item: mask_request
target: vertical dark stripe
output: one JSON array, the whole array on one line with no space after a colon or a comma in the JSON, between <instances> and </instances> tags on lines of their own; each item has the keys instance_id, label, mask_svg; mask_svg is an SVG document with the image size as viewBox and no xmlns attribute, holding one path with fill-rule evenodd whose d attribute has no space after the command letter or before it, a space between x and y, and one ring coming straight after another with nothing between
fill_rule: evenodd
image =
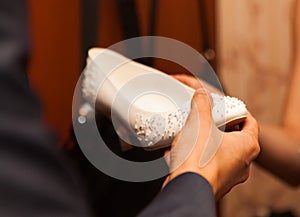
<instances>
[{"instance_id":1,"label":"vertical dark stripe","mask_svg":"<svg viewBox=\"0 0 300 217\"><path fill-rule=\"evenodd\" d=\"M119 6L119 11L121 19L122 27L125 40L126 39L134 37L140 36L140 31L139 24L136 7L136 4L134 0L118 0Z\"/></svg>"},{"instance_id":2,"label":"vertical dark stripe","mask_svg":"<svg viewBox=\"0 0 300 217\"><path fill-rule=\"evenodd\" d=\"M98 45L98 36L99 18L100 4L100 0L81 0L81 52L82 56L81 60L82 62L82 66L84 67L88 49L94 46Z\"/></svg>"},{"instance_id":3,"label":"vertical dark stripe","mask_svg":"<svg viewBox=\"0 0 300 217\"><path fill-rule=\"evenodd\" d=\"M149 35L151 36L155 36L156 29L157 15L158 4L157 0L151 0L150 11L149 28ZM149 51L149 55L153 56L155 51L155 42L154 40L150 40L148 46ZM146 59L146 64L150 66L153 66L154 62L154 58L150 58L152 57Z\"/></svg>"},{"instance_id":4,"label":"vertical dark stripe","mask_svg":"<svg viewBox=\"0 0 300 217\"><path fill-rule=\"evenodd\" d=\"M139 37L140 35L140 29L139 22L137 14L136 4L135 0L118 0L119 11L120 15L123 34L124 39L129 39L135 37ZM140 41L137 40L135 46L130 48L131 49L125 48L125 49L123 54L128 57L135 56L137 55L140 56L142 55L142 49Z\"/></svg>"},{"instance_id":5,"label":"vertical dark stripe","mask_svg":"<svg viewBox=\"0 0 300 217\"><path fill-rule=\"evenodd\" d=\"M157 0L151 0L150 12L149 27L149 35L155 35L156 28L157 16L158 3Z\"/></svg>"}]
</instances>

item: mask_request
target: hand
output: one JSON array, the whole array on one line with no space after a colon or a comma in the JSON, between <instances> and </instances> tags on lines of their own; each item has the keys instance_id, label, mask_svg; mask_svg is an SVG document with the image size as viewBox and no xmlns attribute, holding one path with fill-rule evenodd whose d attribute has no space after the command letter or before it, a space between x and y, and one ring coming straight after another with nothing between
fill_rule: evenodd
<instances>
[{"instance_id":1,"label":"hand","mask_svg":"<svg viewBox=\"0 0 300 217\"><path fill-rule=\"evenodd\" d=\"M218 130L215 126L212 119L209 94L203 89L198 89L195 93L192 103L191 111L185 126L182 130L175 138L171 146L171 150L166 153L166 159L169 164L171 172L167 178L165 184L181 174L188 172L194 172L206 178L212 187L217 200L226 194L235 185L243 182L248 178L250 163L256 158L259 153L260 149L258 142L258 128L256 120L249 114L241 130L237 132L224 133ZM221 143L215 155L210 159L206 165L200 167L200 163L206 148L206 144L210 141L214 141L214 137L219 137L222 133L222 139L216 141Z\"/></svg>"},{"instance_id":2,"label":"hand","mask_svg":"<svg viewBox=\"0 0 300 217\"><path fill-rule=\"evenodd\" d=\"M196 90L202 87L203 87L209 91L211 93L215 93L221 95L226 95L219 89L218 89L210 84L194 76L186 74L174 74L176 75L172 75L172 77L184 84ZM226 128L225 130L229 132L230 131L239 131L240 129L239 122L238 124L231 126L226 126Z\"/></svg>"},{"instance_id":3,"label":"hand","mask_svg":"<svg viewBox=\"0 0 300 217\"><path fill-rule=\"evenodd\" d=\"M194 76L185 74L174 74L176 75L172 75L172 77L190 87L196 90L197 89L201 88L202 86L208 90L209 91L213 93L217 93L221 95L224 95L224 93L215 87L204 81L199 79Z\"/></svg>"}]
</instances>

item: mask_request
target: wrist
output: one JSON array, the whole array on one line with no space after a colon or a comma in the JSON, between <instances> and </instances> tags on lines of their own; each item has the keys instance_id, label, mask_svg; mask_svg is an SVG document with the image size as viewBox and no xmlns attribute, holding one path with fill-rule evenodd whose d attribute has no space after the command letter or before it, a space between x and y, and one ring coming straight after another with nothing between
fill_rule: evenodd
<instances>
[{"instance_id":1,"label":"wrist","mask_svg":"<svg viewBox=\"0 0 300 217\"><path fill-rule=\"evenodd\" d=\"M216 170L205 168L201 168L199 169L198 170L197 174L201 175L203 178L207 180L207 181L210 185L213 191L215 197L216 199L220 198L218 196L218 183L217 174L214 172L212 172Z\"/></svg>"},{"instance_id":2,"label":"wrist","mask_svg":"<svg viewBox=\"0 0 300 217\"><path fill-rule=\"evenodd\" d=\"M211 187L214 195L216 199L219 199L220 197L218 191L218 182L217 173L216 173L212 171L216 171L210 167L211 168L201 168L198 166L196 167L187 167L187 169L183 168L179 168L170 174L168 181L169 182L177 177L187 173L193 173L198 175L205 179Z\"/></svg>"}]
</instances>

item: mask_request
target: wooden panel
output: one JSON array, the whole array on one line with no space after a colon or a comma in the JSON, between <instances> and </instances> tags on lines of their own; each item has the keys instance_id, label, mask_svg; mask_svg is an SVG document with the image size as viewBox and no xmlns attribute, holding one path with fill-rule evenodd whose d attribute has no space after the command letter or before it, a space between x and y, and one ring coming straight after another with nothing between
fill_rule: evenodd
<instances>
[{"instance_id":1,"label":"wooden panel","mask_svg":"<svg viewBox=\"0 0 300 217\"><path fill-rule=\"evenodd\" d=\"M54 129L60 133L61 141L65 140L69 133L71 128L71 105L74 88L81 68L80 63L80 15L79 17L80 7L79 0L67 0L63 1L57 0L30 0L30 8L32 39L32 52L30 68L30 76L32 84L37 91L42 101L45 113L46 119Z\"/></svg>"},{"instance_id":2,"label":"wooden panel","mask_svg":"<svg viewBox=\"0 0 300 217\"><path fill-rule=\"evenodd\" d=\"M286 102L285 98L289 87L293 56L293 51L294 41L293 34L295 10L295 0L218 0L217 3L217 31L218 35L217 42L219 62L218 68L223 85L229 94L239 97L244 100L250 110L260 122L264 122L276 124L281 123L284 106ZM222 211L223 217L242 217L265 216L270 207L282 210L287 209L294 209L300 216L300 209L299 205L300 195L300 191L288 188L265 172L254 166L250 179L244 184L234 189L223 202Z\"/></svg>"},{"instance_id":3,"label":"wooden panel","mask_svg":"<svg viewBox=\"0 0 300 217\"><path fill-rule=\"evenodd\" d=\"M276 123L280 122L286 89L289 84L289 73L291 66L292 38L291 34L292 18L291 4L292 0L276 0L278 1L266 0L262 1L256 0L227 1L219 0L218 12L219 16L218 33L220 72L226 89L231 93L235 94L244 99L251 100L249 103L250 109L256 112L260 120L269 121Z\"/></svg>"},{"instance_id":4,"label":"wooden panel","mask_svg":"<svg viewBox=\"0 0 300 217\"><path fill-rule=\"evenodd\" d=\"M103 47L107 47L122 40L123 39L123 35L121 26L121 22L119 13L118 2L117 0L111 0L107 1L103 0L105 1L101 1L100 12L99 12L100 17L99 30L99 45Z\"/></svg>"},{"instance_id":5,"label":"wooden panel","mask_svg":"<svg viewBox=\"0 0 300 217\"><path fill-rule=\"evenodd\" d=\"M199 8L198 1L189 1L173 0L172 2L168 1L159 1L158 21L157 25L156 34L162 36L169 37L178 40L187 44L194 48L198 51L202 51L202 46L200 24L199 12ZM182 72L182 69L175 65L169 62L160 60L156 60L155 66L161 69L171 73L176 72Z\"/></svg>"},{"instance_id":6,"label":"wooden panel","mask_svg":"<svg viewBox=\"0 0 300 217\"><path fill-rule=\"evenodd\" d=\"M71 125L71 102L74 87L81 69L80 38L80 0L68 0L64 1L54 0L30 0L30 8L32 36L32 45L33 45L30 68L30 78L42 101L44 107L46 119L54 129L60 133L62 142L68 136ZM199 9L198 1L190 0L185 1L179 0L159 0L158 3L156 34L177 39L186 43L198 50L202 51ZM101 2L99 13L99 45L106 47L122 40L123 36L117 0L105 0ZM149 35L149 24L150 0L144 0L142 1L136 1L142 35ZM165 61L156 61L155 66L167 72L185 72L184 69L176 64ZM213 38L214 30L213 9L214 5L212 0L207 0L208 8L210 33L210 37Z\"/></svg>"},{"instance_id":7,"label":"wooden panel","mask_svg":"<svg viewBox=\"0 0 300 217\"><path fill-rule=\"evenodd\" d=\"M191 0L181 1L183 0L158 0L157 9L156 26L155 35L163 36L173 38L183 42L189 45L200 52L204 51L203 50L199 9L199 1ZM111 45L123 39L121 27L120 17L118 13L119 8L118 7L117 0L111 0L109 1L102 1L100 15L100 37L99 45L106 47ZM138 17L140 23L141 35L149 35L150 0L146 0L140 1L136 1ZM214 48L214 32L215 34L214 25L214 1L209 0L205 1L207 5L209 36L212 42L212 48ZM156 60L154 66L169 73L178 72L187 72L181 67L168 61Z\"/></svg>"}]
</instances>

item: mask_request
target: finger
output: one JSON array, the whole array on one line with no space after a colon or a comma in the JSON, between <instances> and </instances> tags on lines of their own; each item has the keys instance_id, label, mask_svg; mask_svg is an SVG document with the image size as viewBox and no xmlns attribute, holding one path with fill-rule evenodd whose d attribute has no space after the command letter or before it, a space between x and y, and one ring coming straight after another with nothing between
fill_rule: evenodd
<instances>
[{"instance_id":1,"label":"finger","mask_svg":"<svg viewBox=\"0 0 300 217\"><path fill-rule=\"evenodd\" d=\"M247 117L245 121L241 131L243 132L247 132L256 136L258 135L258 125L256 120L252 115L250 112L248 112Z\"/></svg>"},{"instance_id":2,"label":"finger","mask_svg":"<svg viewBox=\"0 0 300 217\"><path fill-rule=\"evenodd\" d=\"M183 129L182 133L185 137L185 138L189 137L192 138L199 137L195 139L197 144L201 144L201 147L197 147L197 151L200 155L202 152L202 150L208 139L213 125L213 122L211 110L211 105L210 94L205 89L201 88L201 89L196 90L193 97L191 107L191 111L188 118L185 126Z\"/></svg>"},{"instance_id":3,"label":"finger","mask_svg":"<svg viewBox=\"0 0 300 217\"><path fill-rule=\"evenodd\" d=\"M165 180L161 188L161 189L165 188L165 186L169 183L170 179L170 176L168 176Z\"/></svg>"},{"instance_id":4,"label":"finger","mask_svg":"<svg viewBox=\"0 0 300 217\"><path fill-rule=\"evenodd\" d=\"M191 110L185 125L181 131L179 135L176 136L174 141L173 141L171 150L176 159L175 162L171 162L172 164L172 168L177 168L183 163L184 163L188 156L195 156L192 158L199 162L203 150L207 142L210 135L211 127L213 123L211 112L210 100L209 93L204 89L198 89L194 94L191 105Z\"/></svg>"},{"instance_id":5,"label":"finger","mask_svg":"<svg viewBox=\"0 0 300 217\"><path fill-rule=\"evenodd\" d=\"M252 113L248 112L247 118L245 121L245 123L241 131L241 133L243 133L248 136L246 138L249 144L249 152L253 154L250 155L249 163L257 157L260 151L260 146L258 140L258 132L259 130L257 122L251 114Z\"/></svg>"},{"instance_id":6,"label":"finger","mask_svg":"<svg viewBox=\"0 0 300 217\"><path fill-rule=\"evenodd\" d=\"M164 157L165 161L170 168L170 162L171 164L170 159L171 161L170 156L171 151L170 150L166 150L164 153Z\"/></svg>"},{"instance_id":7,"label":"finger","mask_svg":"<svg viewBox=\"0 0 300 217\"><path fill-rule=\"evenodd\" d=\"M190 116L200 115L199 116L200 120L206 120L211 123L214 121L212 120L211 103L212 101L210 93L205 89L204 88L200 88L195 91L192 101L191 109L191 113Z\"/></svg>"},{"instance_id":8,"label":"finger","mask_svg":"<svg viewBox=\"0 0 300 217\"><path fill-rule=\"evenodd\" d=\"M186 85L194 89L198 89L202 87L202 85L199 79L196 78L192 76L184 74L176 74L178 75L173 75L174 78Z\"/></svg>"},{"instance_id":9,"label":"finger","mask_svg":"<svg viewBox=\"0 0 300 217\"><path fill-rule=\"evenodd\" d=\"M224 95L224 92L223 92L205 81L198 78L194 76L183 74L175 74L177 75L172 75L172 77L186 85L194 89L205 88L211 92L212 93L216 93L220 95Z\"/></svg>"}]
</instances>

